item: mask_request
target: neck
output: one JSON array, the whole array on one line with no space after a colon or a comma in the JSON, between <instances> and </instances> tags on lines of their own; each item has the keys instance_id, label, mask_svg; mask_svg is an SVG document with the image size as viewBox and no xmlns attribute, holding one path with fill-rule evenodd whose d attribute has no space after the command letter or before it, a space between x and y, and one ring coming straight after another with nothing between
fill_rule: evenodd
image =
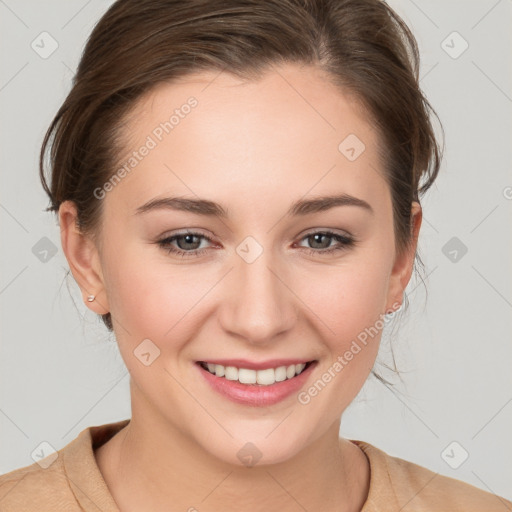
<instances>
[{"instance_id":1,"label":"neck","mask_svg":"<svg viewBox=\"0 0 512 512\"><path fill-rule=\"evenodd\" d=\"M277 464L248 467L228 464L214 457L181 431L162 421L148 421L146 415L133 414L130 423L96 451L97 462L112 495L120 510L127 512L142 510L168 510L170 505L177 510L206 512L220 510L227 512L248 509L252 511L322 510L326 512L333 510L360 511L368 495L369 481L369 466L365 455L356 445L345 439L339 439L339 420L335 423L319 438L289 460Z\"/></svg>"}]
</instances>

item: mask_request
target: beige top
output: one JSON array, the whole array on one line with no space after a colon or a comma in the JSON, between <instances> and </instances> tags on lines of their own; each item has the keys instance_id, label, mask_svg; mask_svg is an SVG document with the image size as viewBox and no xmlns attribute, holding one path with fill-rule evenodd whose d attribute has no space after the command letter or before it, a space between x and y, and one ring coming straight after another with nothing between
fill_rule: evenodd
<instances>
[{"instance_id":1,"label":"beige top","mask_svg":"<svg viewBox=\"0 0 512 512\"><path fill-rule=\"evenodd\" d=\"M55 453L37 463L17 469L0 476L0 511L5 512L120 512L103 478L95 459L94 451L131 421L127 420L86 428L72 441L58 452L58 457L46 469L42 467ZM350 440L366 453L370 466L370 479L369 494L361 512L424 512L428 511L443 512L501 512L512 511L512 502L458 480L438 474L418 465L389 455L372 445L359 440Z\"/></svg>"}]
</instances>

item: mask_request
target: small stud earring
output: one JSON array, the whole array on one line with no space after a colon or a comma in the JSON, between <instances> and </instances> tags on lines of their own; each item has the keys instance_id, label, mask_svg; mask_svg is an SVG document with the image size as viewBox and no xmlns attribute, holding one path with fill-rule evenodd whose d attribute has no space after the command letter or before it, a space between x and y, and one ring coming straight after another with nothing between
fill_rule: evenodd
<instances>
[{"instance_id":1,"label":"small stud earring","mask_svg":"<svg viewBox=\"0 0 512 512\"><path fill-rule=\"evenodd\" d=\"M94 295L90 295L87 297L87 301L91 302L95 300L95 296Z\"/></svg>"}]
</instances>

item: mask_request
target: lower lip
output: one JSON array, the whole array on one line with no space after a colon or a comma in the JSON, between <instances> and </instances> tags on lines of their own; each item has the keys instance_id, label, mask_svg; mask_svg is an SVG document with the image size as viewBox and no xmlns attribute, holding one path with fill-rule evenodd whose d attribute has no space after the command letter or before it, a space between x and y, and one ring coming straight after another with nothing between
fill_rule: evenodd
<instances>
[{"instance_id":1,"label":"lower lip","mask_svg":"<svg viewBox=\"0 0 512 512\"><path fill-rule=\"evenodd\" d=\"M218 377L206 370L197 362L196 365L203 376L211 387L220 394L234 402L241 404L253 406L267 406L275 404L298 392L308 378L313 369L317 365L315 360L300 374L290 379L267 386L247 384L243 384L237 381L229 380L223 377Z\"/></svg>"}]
</instances>

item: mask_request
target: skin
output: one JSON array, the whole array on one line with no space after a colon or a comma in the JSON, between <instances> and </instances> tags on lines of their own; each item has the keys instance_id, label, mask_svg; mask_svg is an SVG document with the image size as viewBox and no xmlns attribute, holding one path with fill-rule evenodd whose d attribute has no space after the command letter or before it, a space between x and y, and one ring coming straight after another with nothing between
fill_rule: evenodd
<instances>
[{"instance_id":1,"label":"skin","mask_svg":"<svg viewBox=\"0 0 512 512\"><path fill-rule=\"evenodd\" d=\"M421 219L420 205L412 203L413 239L406 251L397 251L394 238L391 196L377 149L379 135L358 103L328 82L324 74L315 68L289 64L269 69L259 81L242 80L226 73L199 72L176 83L159 85L139 101L125 127L126 155L140 147L160 122L193 95L199 103L104 199L101 228L94 238L75 229L76 212L72 202L62 203L59 212L62 246L87 306L99 315L111 311L120 352L130 373L132 419L128 426L95 452L99 468L121 511L172 510L231 511L360 510L367 497L370 475L367 457L354 443L338 437L341 417L368 377L378 352L380 332L306 405L299 404L296 394L268 408L235 404L212 390L200 376L194 362L216 358L243 358L255 361L291 357L319 361L303 390L316 381L367 327L400 304L411 275ZM167 209L136 215L135 210L152 198L170 196L210 199L223 205L231 217L222 219ZM349 194L368 202L374 212L349 204L304 216L284 215L295 200L333 194ZM180 258L154 242L189 228L213 239L176 240L171 245L182 250L207 249L203 255ZM319 252L340 245L333 237L316 243L308 235L327 229L357 238L356 244L325 256ZM351 162L337 148L350 133L365 143L364 153ZM238 255L236 248L249 235L264 249L261 255L250 264ZM146 367L133 352L147 338L160 349L160 356ZM249 441L263 454L255 467L245 467L236 454ZM90 293L96 296L94 303L85 300Z\"/></svg>"}]
</instances>

